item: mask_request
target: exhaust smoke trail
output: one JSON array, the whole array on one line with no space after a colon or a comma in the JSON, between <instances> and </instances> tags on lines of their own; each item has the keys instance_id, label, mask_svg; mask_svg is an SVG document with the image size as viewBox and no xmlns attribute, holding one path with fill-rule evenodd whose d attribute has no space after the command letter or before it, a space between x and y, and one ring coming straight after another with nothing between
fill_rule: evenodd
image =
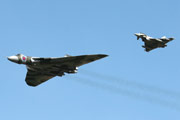
<instances>
[{"instance_id":1,"label":"exhaust smoke trail","mask_svg":"<svg viewBox=\"0 0 180 120\"><path fill-rule=\"evenodd\" d=\"M115 83L118 87L120 84L120 86L124 85L124 86L138 89L142 91L142 89L145 93L145 91L151 93L159 95L157 96L161 95L165 95L167 97L171 97L169 98L174 99L172 98L180 100L180 92L177 92L161 88L150 85L145 84L137 82L138 81L133 81L125 80L115 77L107 75L104 75L90 71L84 70L82 70L81 73L83 73L89 76L99 78L101 79L97 79L105 82L108 82L110 84Z\"/></svg>"},{"instance_id":2,"label":"exhaust smoke trail","mask_svg":"<svg viewBox=\"0 0 180 120\"><path fill-rule=\"evenodd\" d=\"M180 112L180 105L176 103L172 102L168 100L166 100L152 96L150 96L146 94L139 93L134 91L125 89L120 87L121 86L115 86L105 83L99 83L98 81L94 81L86 78L77 77L73 76L67 76L70 78L74 81L75 80L80 83L100 89L108 91L114 93L121 95L126 96L140 100L145 101L151 103L157 104L161 106L170 108L175 110L179 112Z\"/></svg>"}]
</instances>

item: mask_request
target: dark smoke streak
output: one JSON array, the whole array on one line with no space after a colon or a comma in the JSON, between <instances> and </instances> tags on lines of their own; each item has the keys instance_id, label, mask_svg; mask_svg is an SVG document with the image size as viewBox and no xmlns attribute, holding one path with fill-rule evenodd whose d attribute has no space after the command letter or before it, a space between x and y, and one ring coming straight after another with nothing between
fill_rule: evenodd
<instances>
[{"instance_id":1,"label":"dark smoke streak","mask_svg":"<svg viewBox=\"0 0 180 120\"><path fill-rule=\"evenodd\" d=\"M102 80L107 82L110 83L114 82L115 83L122 86L123 85L139 89L145 91L152 93L164 95L167 97L168 96L172 98L172 97L176 99L180 99L180 92L177 92L161 88L160 88L153 86L145 84L144 84L134 81L125 80L118 78L112 76L104 75L97 73L85 70L81 70L81 73L83 73L92 77L92 76L97 78L101 78L98 80Z\"/></svg>"},{"instance_id":2,"label":"dark smoke streak","mask_svg":"<svg viewBox=\"0 0 180 120\"><path fill-rule=\"evenodd\" d=\"M74 76L70 78L74 80L74 78L76 79L76 81L90 86L98 88L109 91L110 92L115 93L121 95L127 96L137 99L145 101L150 103L154 103L159 105L173 109L179 112L180 111L180 107L179 104L178 104L164 100L163 100L159 98L154 97L142 94L137 93L135 92L120 88L121 87L115 87L115 86L103 83L98 83L97 81L93 81L89 79L79 77L75 77Z\"/></svg>"}]
</instances>

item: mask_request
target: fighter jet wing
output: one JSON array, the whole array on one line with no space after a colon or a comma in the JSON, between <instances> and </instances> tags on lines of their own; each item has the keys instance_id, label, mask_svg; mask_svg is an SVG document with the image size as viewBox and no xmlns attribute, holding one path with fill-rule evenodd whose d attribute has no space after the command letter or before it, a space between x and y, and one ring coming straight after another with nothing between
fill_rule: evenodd
<instances>
[{"instance_id":1,"label":"fighter jet wing","mask_svg":"<svg viewBox=\"0 0 180 120\"><path fill-rule=\"evenodd\" d=\"M154 49L145 48L145 51L148 52Z\"/></svg>"},{"instance_id":2,"label":"fighter jet wing","mask_svg":"<svg viewBox=\"0 0 180 120\"><path fill-rule=\"evenodd\" d=\"M153 38L149 40L152 41L153 45L154 44L158 43L156 44L161 43L164 42L160 39L157 39Z\"/></svg>"},{"instance_id":3,"label":"fighter jet wing","mask_svg":"<svg viewBox=\"0 0 180 120\"><path fill-rule=\"evenodd\" d=\"M145 42L145 46L142 47L144 47L146 52L148 52L158 47L156 45L154 42Z\"/></svg>"},{"instance_id":4,"label":"fighter jet wing","mask_svg":"<svg viewBox=\"0 0 180 120\"><path fill-rule=\"evenodd\" d=\"M56 76L50 76L42 74L38 72L33 71L28 69L28 70L25 81L26 81L26 83L30 86L36 86Z\"/></svg>"}]
</instances>

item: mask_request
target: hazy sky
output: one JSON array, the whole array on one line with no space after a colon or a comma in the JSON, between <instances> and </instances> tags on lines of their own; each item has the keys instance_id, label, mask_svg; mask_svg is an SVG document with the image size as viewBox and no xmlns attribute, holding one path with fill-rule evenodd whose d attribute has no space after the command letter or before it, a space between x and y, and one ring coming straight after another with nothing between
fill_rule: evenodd
<instances>
[{"instance_id":1,"label":"hazy sky","mask_svg":"<svg viewBox=\"0 0 180 120\"><path fill-rule=\"evenodd\" d=\"M179 32L180 24L180 1L178 0L83 0L1 0L0 3L0 62L1 71L0 88L0 120L51 120L121 120L180 120L180 76L180 63L179 65L180 58L179 54L180 48L180 36ZM108 54L108 57L80 67L78 73L73 75L67 75L63 77L56 77L36 87L30 87L25 83L26 67L22 65L15 64L7 60L6 56L14 55L20 53L30 56L51 57L61 57L67 54L73 55L96 54ZM143 44L141 40L137 41L134 35L137 32L142 32L153 37L160 37L164 36L177 38L174 41L170 42L166 48L159 48L148 53L141 47Z\"/></svg>"}]
</instances>

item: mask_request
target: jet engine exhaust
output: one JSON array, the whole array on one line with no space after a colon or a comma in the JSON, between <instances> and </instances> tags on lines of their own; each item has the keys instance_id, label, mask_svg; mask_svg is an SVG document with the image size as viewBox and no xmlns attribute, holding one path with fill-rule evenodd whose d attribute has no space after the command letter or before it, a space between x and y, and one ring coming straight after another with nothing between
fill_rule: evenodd
<instances>
[{"instance_id":1,"label":"jet engine exhaust","mask_svg":"<svg viewBox=\"0 0 180 120\"><path fill-rule=\"evenodd\" d=\"M125 80L120 78L115 77L107 75L104 75L90 71L84 70L81 69L80 73L78 74L82 73L89 76L99 78L98 80L104 81L105 83L105 81L112 84L112 83L116 83L114 84L128 87L132 87L143 91L149 92L154 94L158 94L158 96L161 95L169 96L169 97L180 100L180 92L173 91L163 88L165 89L157 87L154 86L141 83L140 83L136 81Z\"/></svg>"},{"instance_id":2,"label":"jet engine exhaust","mask_svg":"<svg viewBox=\"0 0 180 120\"><path fill-rule=\"evenodd\" d=\"M159 105L180 111L180 106L179 102L180 98L180 93L173 91L169 91L171 90L164 89L150 85L148 85L141 83L138 82L125 80L118 78L112 76L104 75L97 73L85 70L80 70L82 71L78 74L82 73L86 75L86 78L82 77L68 76L73 78L72 79L72 80L76 80L76 82L80 82L80 83L100 89L106 90L110 92L119 94L120 95L127 96L133 98L151 103L157 104ZM88 75L88 79L87 77Z\"/></svg>"},{"instance_id":3,"label":"jet engine exhaust","mask_svg":"<svg viewBox=\"0 0 180 120\"><path fill-rule=\"evenodd\" d=\"M96 89L106 90L106 91L120 95L121 95L133 98L139 100L147 102L152 104L156 104L163 107L169 108L173 110L175 110L179 112L180 112L180 105L178 103L170 101L171 100L166 100L159 98L158 97L146 94L139 93L134 91L123 88L120 86L116 86L108 84L102 83L103 82L94 81L91 79L84 78L80 77L71 76L67 76L67 78L71 78L69 79L73 81L75 80L80 83L83 84L93 87L98 88Z\"/></svg>"}]
</instances>

